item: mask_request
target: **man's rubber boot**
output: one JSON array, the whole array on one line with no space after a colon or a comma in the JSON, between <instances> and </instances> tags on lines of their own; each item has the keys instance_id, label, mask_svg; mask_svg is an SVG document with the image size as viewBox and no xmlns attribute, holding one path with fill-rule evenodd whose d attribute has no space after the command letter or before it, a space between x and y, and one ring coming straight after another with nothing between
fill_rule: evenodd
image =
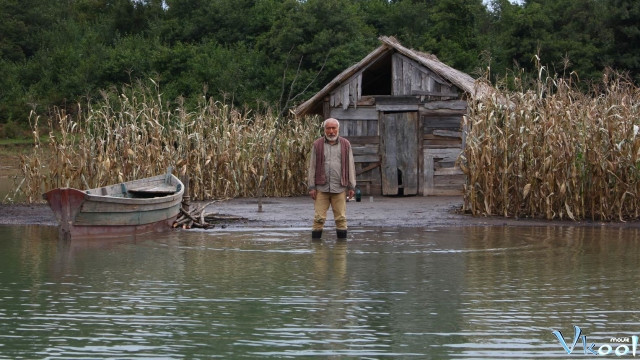
<instances>
[{"instance_id":1,"label":"man's rubber boot","mask_svg":"<svg viewBox=\"0 0 640 360\"><path fill-rule=\"evenodd\" d=\"M317 240L317 239L321 239L322 234L322 230L312 230L312 239Z\"/></svg>"},{"instance_id":2,"label":"man's rubber boot","mask_svg":"<svg viewBox=\"0 0 640 360\"><path fill-rule=\"evenodd\" d=\"M346 229L344 230L337 230L337 238L339 239L343 239L343 240L347 238L347 231Z\"/></svg>"}]
</instances>

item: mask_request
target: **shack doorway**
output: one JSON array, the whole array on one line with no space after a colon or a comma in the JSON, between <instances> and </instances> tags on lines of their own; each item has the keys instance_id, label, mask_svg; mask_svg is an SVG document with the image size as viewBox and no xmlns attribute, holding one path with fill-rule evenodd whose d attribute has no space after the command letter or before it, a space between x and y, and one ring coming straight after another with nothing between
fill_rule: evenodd
<instances>
[{"instance_id":1,"label":"shack doorway","mask_svg":"<svg viewBox=\"0 0 640 360\"><path fill-rule=\"evenodd\" d=\"M382 195L416 195L418 191L418 135L422 132L418 132L418 112L381 112L380 117L380 125L379 129L380 139L380 151L382 186Z\"/></svg>"}]
</instances>

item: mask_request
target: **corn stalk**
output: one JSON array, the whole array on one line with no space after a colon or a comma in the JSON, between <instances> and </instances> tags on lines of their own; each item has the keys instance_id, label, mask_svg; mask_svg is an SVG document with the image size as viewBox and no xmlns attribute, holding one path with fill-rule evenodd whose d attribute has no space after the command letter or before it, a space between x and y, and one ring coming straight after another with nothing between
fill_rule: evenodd
<instances>
[{"instance_id":1,"label":"corn stalk","mask_svg":"<svg viewBox=\"0 0 640 360\"><path fill-rule=\"evenodd\" d=\"M501 215L507 217L523 217L553 219L629 220L638 218L640 207L640 89L620 76L608 73L599 88L593 88L588 94L578 90L569 78L543 77L541 70L535 89L515 92L499 88L491 97L471 104L466 125L470 130L460 164L467 177L465 188L465 209L476 215Z\"/></svg>"},{"instance_id":2,"label":"corn stalk","mask_svg":"<svg viewBox=\"0 0 640 360\"><path fill-rule=\"evenodd\" d=\"M203 97L195 109L190 111L180 102L173 108L163 103L157 86L151 88L139 85L104 91L99 102L78 105L77 115L72 116L59 109L53 111L54 115L49 121L49 128L57 130L50 132L48 145L37 143L33 153L22 158L22 171L26 181L23 187L29 202L37 201L44 190L59 187L92 188L163 173L172 164L180 175L188 174L190 178L190 195L193 200L205 200L256 196L261 173L265 170L274 175L264 185L264 195L269 196L286 196L302 194L305 190L306 159L310 149L313 121L309 119L289 120L274 140L274 154L264 162L263 158L276 127L277 117L268 107L256 113L246 109L241 109ZM36 134L38 117L34 114L32 126Z\"/></svg>"}]
</instances>

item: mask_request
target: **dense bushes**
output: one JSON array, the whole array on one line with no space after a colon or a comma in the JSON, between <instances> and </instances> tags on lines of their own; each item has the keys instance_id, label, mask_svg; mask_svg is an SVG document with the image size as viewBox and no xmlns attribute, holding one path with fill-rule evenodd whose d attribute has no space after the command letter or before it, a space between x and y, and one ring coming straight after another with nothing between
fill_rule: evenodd
<instances>
[{"instance_id":1,"label":"dense bushes","mask_svg":"<svg viewBox=\"0 0 640 360\"><path fill-rule=\"evenodd\" d=\"M282 89L295 95L305 91L298 101L313 94L338 73L360 59L378 45L377 36L394 35L407 47L434 53L443 61L467 73L479 74L489 67L492 74L502 76L516 64L518 68L534 73L533 55L539 53L542 62L561 74L575 72L586 82L599 78L606 65L629 73L636 80L640 74L640 30L640 2L627 0L545 0L525 1L518 5L506 0L431 0L427 1L273 0L201 0L197 1L151 0L88 0L68 1L2 0L0 6L0 124L12 120L26 128L31 109L44 116L54 105L73 113L77 100L99 97L100 90L142 79L152 79L161 84L165 102L185 97L187 106L194 106L205 88L217 101L225 98L240 107L266 102L282 107Z\"/></svg>"}]
</instances>

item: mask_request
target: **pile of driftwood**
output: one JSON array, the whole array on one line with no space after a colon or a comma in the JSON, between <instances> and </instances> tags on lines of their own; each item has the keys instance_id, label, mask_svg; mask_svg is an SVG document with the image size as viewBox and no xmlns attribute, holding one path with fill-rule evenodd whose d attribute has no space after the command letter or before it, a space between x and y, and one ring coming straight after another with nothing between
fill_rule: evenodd
<instances>
[{"instance_id":1,"label":"pile of driftwood","mask_svg":"<svg viewBox=\"0 0 640 360\"><path fill-rule=\"evenodd\" d=\"M221 200L214 200L192 210L190 210L190 204L183 201L178 218L177 218L173 224L173 228L183 227L183 229L200 228L204 229L213 228L218 224L225 222L245 220L243 217L220 214L216 212L205 212L206 208L215 203Z\"/></svg>"}]
</instances>

